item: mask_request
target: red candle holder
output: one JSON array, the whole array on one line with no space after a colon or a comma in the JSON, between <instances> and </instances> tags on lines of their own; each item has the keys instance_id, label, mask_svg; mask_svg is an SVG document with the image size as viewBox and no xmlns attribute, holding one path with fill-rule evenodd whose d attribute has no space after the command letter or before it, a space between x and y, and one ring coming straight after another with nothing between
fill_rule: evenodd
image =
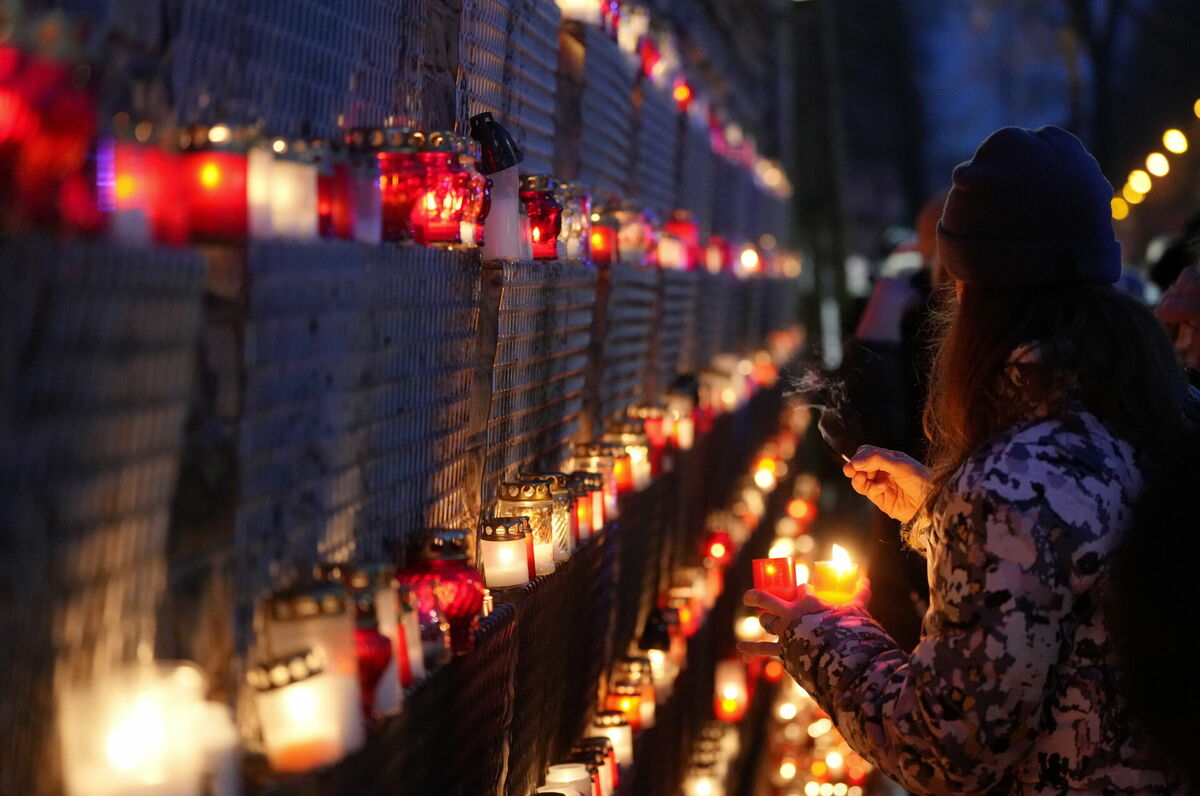
<instances>
[{"instance_id":1,"label":"red candle holder","mask_svg":"<svg viewBox=\"0 0 1200 796\"><path fill-rule=\"evenodd\" d=\"M388 128L384 130L363 129L351 132L354 148L366 153L373 153L379 169L379 186L381 206L381 239L385 241L411 240L415 237L413 218L416 203L423 194L427 169L419 157L418 148L424 144L425 136L421 133L399 128Z\"/></svg>"},{"instance_id":2,"label":"red candle holder","mask_svg":"<svg viewBox=\"0 0 1200 796\"><path fill-rule=\"evenodd\" d=\"M614 215L610 212L593 213L589 242L592 261L597 264L609 264L619 260L619 245L618 241L619 223Z\"/></svg>"},{"instance_id":3,"label":"red candle holder","mask_svg":"<svg viewBox=\"0 0 1200 796\"><path fill-rule=\"evenodd\" d=\"M640 683L629 681L612 683L605 699L604 710L622 712L634 733L641 728L641 711L642 687Z\"/></svg>"},{"instance_id":4,"label":"red candle holder","mask_svg":"<svg viewBox=\"0 0 1200 796\"><path fill-rule=\"evenodd\" d=\"M470 176L459 160L459 155L466 145L449 132L434 132L427 139L416 156L424 169L423 181L415 204L412 209L412 229L416 241L426 246L443 246L461 243L461 226L470 191Z\"/></svg>"},{"instance_id":5,"label":"red candle holder","mask_svg":"<svg viewBox=\"0 0 1200 796\"><path fill-rule=\"evenodd\" d=\"M348 157L341 151L329 148L322 148L317 154L319 166L318 177L318 233L322 238L354 239L354 221L352 197L352 175Z\"/></svg>"},{"instance_id":6,"label":"red candle holder","mask_svg":"<svg viewBox=\"0 0 1200 796\"><path fill-rule=\"evenodd\" d=\"M467 531L439 531L432 534L424 544L415 551L415 561L397 576L397 581L411 586L418 596L422 616L423 636L427 617L443 616L449 626L450 649L456 655L471 651L474 643L474 631L478 623L483 605L484 585L481 574L467 563Z\"/></svg>"},{"instance_id":7,"label":"red candle holder","mask_svg":"<svg viewBox=\"0 0 1200 796\"><path fill-rule=\"evenodd\" d=\"M731 535L726 530L713 530L709 534L704 546L704 555L723 567L728 565L732 560L734 552L734 543Z\"/></svg>"},{"instance_id":8,"label":"red candle holder","mask_svg":"<svg viewBox=\"0 0 1200 796\"><path fill-rule=\"evenodd\" d=\"M793 560L789 558L768 558L766 559L754 559L752 563L754 588L771 594L781 599L789 602L795 599L798 594Z\"/></svg>"},{"instance_id":9,"label":"red candle holder","mask_svg":"<svg viewBox=\"0 0 1200 796\"><path fill-rule=\"evenodd\" d=\"M529 220L531 250L534 259L558 259L558 238L561 232L561 226L563 207L555 198L555 181L548 175L522 175L519 196Z\"/></svg>"},{"instance_id":10,"label":"red candle holder","mask_svg":"<svg viewBox=\"0 0 1200 796\"><path fill-rule=\"evenodd\" d=\"M246 241L249 227L248 182L248 162L243 136L222 124L210 128L196 127L184 133L182 142L185 150L183 158L186 192L192 240L233 243Z\"/></svg>"},{"instance_id":11,"label":"red candle holder","mask_svg":"<svg viewBox=\"0 0 1200 796\"><path fill-rule=\"evenodd\" d=\"M383 676L388 669L392 658L392 642L380 632L377 621L373 612L362 612L356 622L354 639L357 659L361 701L363 716L370 717L375 715L376 694Z\"/></svg>"}]
</instances>

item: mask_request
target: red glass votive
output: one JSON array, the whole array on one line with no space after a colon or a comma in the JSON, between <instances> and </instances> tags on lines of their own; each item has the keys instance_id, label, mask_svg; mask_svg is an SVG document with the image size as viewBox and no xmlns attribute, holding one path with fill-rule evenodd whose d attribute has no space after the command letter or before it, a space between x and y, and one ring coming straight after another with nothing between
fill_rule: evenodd
<instances>
[{"instance_id":1,"label":"red glass votive","mask_svg":"<svg viewBox=\"0 0 1200 796\"><path fill-rule=\"evenodd\" d=\"M461 225L470 190L470 176L458 159L460 144L456 137L449 133L432 133L416 156L425 170L419 194L412 210L412 227L415 240L424 245L447 245L461 242Z\"/></svg>"},{"instance_id":2,"label":"red glass votive","mask_svg":"<svg viewBox=\"0 0 1200 796\"><path fill-rule=\"evenodd\" d=\"M766 559L754 559L752 563L754 588L771 594L783 600L788 601L794 600L797 595L797 588L793 560L789 558L770 558Z\"/></svg>"},{"instance_id":3,"label":"red glass votive","mask_svg":"<svg viewBox=\"0 0 1200 796\"><path fill-rule=\"evenodd\" d=\"M194 240L229 242L245 241L248 231L247 158L244 152L202 150L187 153L183 156L191 233Z\"/></svg>"},{"instance_id":4,"label":"red glass votive","mask_svg":"<svg viewBox=\"0 0 1200 796\"><path fill-rule=\"evenodd\" d=\"M529 221L531 250L534 259L558 259L558 239L561 229L563 207L555 198L555 181L548 175L522 175L519 195Z\"/></svg>"},{"instance_id":5,"label":"red glass votive","mask_svg":"<svg viewBox=\"0 0 1200 796\"><path fill-rule=\"evenodd\" d=\"M352 178L350 166L344 158L330 157L322 164L318 179L318 231L322 238L354 239L354 221L352 201Z\"/></svg>"},{"instance_id":6,"label":"red glass votive","mask_svg":"<svg viewBox=\"0 0 1200 796\"><path fill-rule=\"evenodd\" d=\"M424 143L424 134L389 127L373 139L381 142L375 155L380 174L379 178L381 209L382 241L408 240L414 238L413 218L415 206L424 189L425 167L419 156L417 147Z\"/></svg>"},{"instance_id":7,"label":"red glass votive","mask_svg":"<svg viewBox=\"0 0 1200 796\"><path fill-rule=\"evenodd\" d=\"M589 240L591 257L593 262L599 264L607 264L616 261L619 257L618 233L619 229L616 220L609 213L593 219Z\"/></svg>"}]
</instances>

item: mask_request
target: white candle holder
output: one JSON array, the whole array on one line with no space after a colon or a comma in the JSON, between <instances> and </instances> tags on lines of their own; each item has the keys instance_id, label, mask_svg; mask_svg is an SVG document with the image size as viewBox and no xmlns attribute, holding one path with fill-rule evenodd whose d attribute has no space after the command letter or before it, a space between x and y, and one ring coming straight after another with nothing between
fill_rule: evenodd
<instances>
[{"instance_id":1,"label":"white candle holder","mask_svg":"<svg viewBox=\"0 0 1200 796\"><path fill-rule=\"evenodd\" d=\"M318 583L273 596L267 603L265 630L267 655L279 657L307 650L315 650L321 655L326 667L335 673L357 678L357 659L354 638L354 616L350 609L348 595L340 583Z\"/></svg>"},{"instance_id":2,"label":"white candle holder","mask_svg":"<svg viewBox=\"0 0 1200 796\"><path fill-rule=\"evenodd\" d=\"M551 481L539 479L523 482L502 482L499 486L497 497L492 513L497 517L527 517L532 534L534 553L535 570L537 575L546 575L555 571L553 518L555 510L555 503L551 493Z\"/></svg>"},{"instance_id":3,"label":"white candle holder","mask_svg":"<svg viewBox=\"0 0 1200 796\"><path fill-rule=\"evenodd\" d=\"M220 737L207 734L205 725L204 678L194 665L178 662L128 666L85 687L66 688L60 693L58 718L61 732L64 788L68 796L198 796L210 748L215 755Z\"/></svg>"},{"instance_id":4,"label":"white candle holder","mask_svg":"<svg viewBox=\"0 0 1200 796\"><path fill-rule=\"evenodd\" d=\"M593 780L587 767L581 763L563 763L549 766L544 783L548 786L573 789L580 796L593 796ZM575 795L568 792L568 796ZM539 792L548 792L543 789Z\"/></svg>"},{"instance_id":5,"label":"white candle holder","mask_svg":"<svg viewBox=\"0 0 1200 796\"><path fill-rule=\"evenodd\" d=\"M483 520L480 527L479 546L479 560L482 568L486 586L490 589L502 589L522 586L536 575L531 554L532 540L528 517L522 516L511 518L492 518Z\"/></svg>"},{"instance_id":6,"label":"white candle holder","mask_svg":"<svg viewBox=\"0 0 1200 796\"><path fill-rule=\"evenodd\" d=\"M246 678L256 692L256 702L266 754L272 769L283 772L302 772L329 765L359 748L365 739L357 678L339 674L324 668L323 656L314 649L251 669Z\"/></svg>"},{"instance_id":7,"label":"white candle holder","mask_svg":"<svg viewBox=\"0 0 1200 796\"><path fill-rule=\"evenodd\" d=\"M620 711L611 710L598 712L593 721L593 734L607 738L612 742L617 762L622 769L628 768L633 762L633 734L632 729L625 715Z\"/></svg>"}]
</instances>

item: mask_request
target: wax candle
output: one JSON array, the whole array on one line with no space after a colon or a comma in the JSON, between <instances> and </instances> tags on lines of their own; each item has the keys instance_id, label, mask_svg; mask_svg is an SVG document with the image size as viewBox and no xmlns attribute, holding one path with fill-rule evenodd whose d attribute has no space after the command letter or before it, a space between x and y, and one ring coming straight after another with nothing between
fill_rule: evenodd
<instances>
[{"instance_id":1,"label":"wax candle","mask_svg":"<svg viewBox=\"0 0 1200 796\"><path fill-rule=\"evenodd\" d=\"M555 569L553 550L553 519L555 505L551 490L552 482L546 478L521 482L502 482L499 486L493 512L495 517L527 517L532 534L536 575L551 574Z\"/></svg>"},{"instance_id":2,"label":"wax candle","mask_svg":"<svg viewBox=\"0 0 1200 796\"><path fill-rule=\"evenodd\" d=\"M754 559L752 563L754 588L771 594L783 600L788 601L795 600L797 593L797 587L792 558L769 558L767 559Z\"/></svg>"},{"instance_id":3,"label":"wax candle","mask_svg":"<svg viewBox=\"0 0 1200 796\"><path fill-rule=\"evenodd\" d=\"M250 670L246 679L256 691L256 702L266 754L271 768L283 772L302 772L332 763L361 746L364 739L362 716L359 705L359 688L356 678L337 674L324 668L323 656L312 650L289 656Z\"/></svg>"},{"instance_id":4,"label":"wax candle","mask_svg":"<svg viewBox=\"0 0 1200 796\"><path fill-rule=\"evenodd\" d=\"M523 585L535 576L535 560L528 554L531 535L528 517L521 516L513 518L494 518L481 520L479 546L479 557L487 587L491 589L509 588Z\"/></svg>"},{"instance_id":5,"label":"wax candle","mask_svg":"<svg viewBox=\"0 0 1200 796\"><path fill-rule=\"evenodd\" d=\"M671 266L683 270L691 271L699 267L700 256L699 225L692 214L687 210L675 210L670 219L664 225L664 237L669 236L678 242L679 248L678 261Z\"/></svg>"},{"instance_id":6,"label":"wax candle","mask_svg":"<svg viewBox=\"0 0 1200 796\"><path fill-rule=\"evenodd\" d=\"M718 719L728 722L737 722L745 715L749 701L745 667L740 660L724 660L717 663L714 679L714 713Z\"/></svg>"},{"instance_id":7,"label":"wax candle","mask_svg":"<svg viewBox=\"0 0 1200 796\"><path fill-rule=\"evenodd\" d=\"M479 171L492 179L490 206L484 229L485 237L483 251L483 259L516 259L521 248L519 201L519 179L518 164L524 157L514 139L489 111L470 117L471 135L480 145Z\"/></svg>"},{"instance_id":8,"label":"wax candle","mask_svg":"<svg viewBox=\"0 0 1200 796\"><path fill-rule=\"evenodd\" d=\"M845 549L835 543L833 547L832 560L815 562L812 574L812 590L817 597L827 602L838 604L846 604L852 601L857 587L859 575L859 567L851 561Z\"/></svg>"},{"instance_id":9,"label":"wax candle","mask_svg":"<svg viewBox=\"0 0 1200 796\"><path fill-rule=\"evenodd\" d=\"M208 743L202 723L204 712L204 680L196 666L183 663L160 663L123 668L86 686L65 688L60 694L58 719L61 736L64 787L68 796L198 796Z\"/></svg>"}]
</instances>

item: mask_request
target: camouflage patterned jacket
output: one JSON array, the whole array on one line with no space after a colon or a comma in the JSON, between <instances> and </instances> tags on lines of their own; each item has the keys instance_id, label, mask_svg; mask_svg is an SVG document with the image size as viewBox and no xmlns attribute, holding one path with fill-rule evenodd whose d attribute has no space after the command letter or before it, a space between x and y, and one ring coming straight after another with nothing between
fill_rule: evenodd
<instances>
[{"instance_id":1,"label":"camouflage patterned jacket","mask_svg":"<svg viewBox=\"0 0 1200 796\"><path fill-rule=\"evenodd\" d=\"M1135 736L1125 702L1115 695L1116 666L1097 593L1142 482L1131 448L1112 436L1092 415L1077 412L1060 418L1027 421L994 438L965 462L934 505L926 539L931 598L920 642L910 655L901 649L861 608L839 607L807 615L793 623L781 637L786 670L826 709L850 744L894 779L917 793L956 794L987 792L1048 794L1129 792L1178 794L1182 789L1164 777Z\"/></svg>"}]
</instances>

